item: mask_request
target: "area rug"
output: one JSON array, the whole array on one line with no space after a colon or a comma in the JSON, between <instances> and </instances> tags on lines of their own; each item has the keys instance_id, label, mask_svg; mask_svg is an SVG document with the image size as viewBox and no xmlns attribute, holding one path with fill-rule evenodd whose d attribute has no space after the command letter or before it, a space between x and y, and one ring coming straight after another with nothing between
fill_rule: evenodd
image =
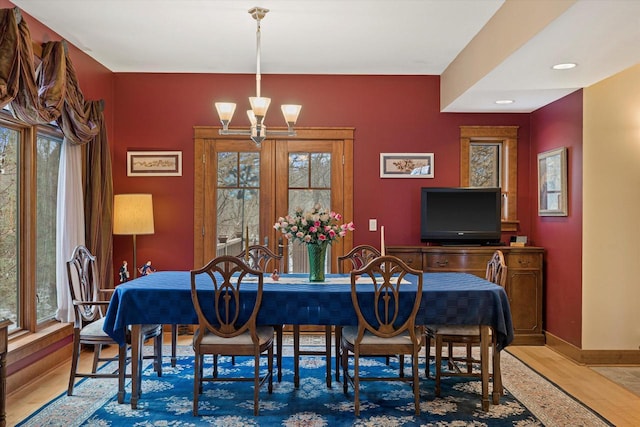
<instances>
[{"instance_id":1,"label":"area rug","mask_svg":"<svg viewBox=\"0 0 640 427\"><path fill-rule=\"evenodd\" d=\"M547 381L508 353L503 353L502 366L505 392L500 405L491 405L490 411L482 412L480 404L480 382L474 379L456 378L443 379L441 397L434 397L434 381L423 377L420 385L421 415L415 417L412 392L409 384L376 382L361 384L361 417L355 417L353 411L353 390L343 393L342 383L333 382L331 390L326 387L324 358L309 356L301 360L301 382L298 391L293 388L293 358L284 356L282 383L274 381L273 394L268 394L265 384L260 393L260 416L253 417L253 388L249 383L206 383L200 401L200 416L192 417L193 359L190 347L180 347L177 367L164 363L162 377L157 377L148 365L143 372L142 396L135 411L127 404L117 404L115 380L85 379L76 386L73 396L61 395L27 418L18 426L201 426L468 426L608 426L606 421ZM397 373L397 360L392 360L388 367L382 359L366 359L361 368L362 375L393 375ZM251 375L253 363L251 358L237 358L234 366L228 358L222 358L219 365L220 375L242 372ZM126 401L130 398L128 385ZM424 357L420 362L423 371ZM405 366L408 375L411 367ZM206 365L211 366L210 358Z\"/></svg>"}]
</instances>

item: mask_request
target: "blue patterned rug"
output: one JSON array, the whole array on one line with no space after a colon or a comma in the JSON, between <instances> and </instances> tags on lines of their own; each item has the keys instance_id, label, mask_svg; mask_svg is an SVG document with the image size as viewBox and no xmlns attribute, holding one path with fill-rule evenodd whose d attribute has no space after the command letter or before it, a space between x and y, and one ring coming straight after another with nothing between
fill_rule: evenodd
<instances>
[{"instance_id":1,"label":"blue patterned rug","mask_svg":"<svg viewBox=\"0 0 640 427\"><path fill-rule=\"evenodd\" d=\"M173 368L165 361L162 378L157 377L148 365L144 370L142 394L137 410L132 410L129 404L117 404L116 395L117 384L114 380L86 379L76 386L73 397L60 396L22 422L19 426L201 426L426 426L518 426L609 425L596 414L577 402L513 357L503 352L502 364L505 392L500 405L492 405L488 413L480 410L480 382L474 379L456 378L443 379L441 398L434 397L434 381L423 377L420 384L421 402L421 416L415 417L412 392L409 384L376 382L361 384L361 417L353 415L353 389L345 396L341 383L333 382L333 389L326 388L324 358L305 356L301 362L301 383L298 391L293 388L293 358L285 357L282 383L274 382L273 394L268 394L265 383L260 394L260 416L253 417L253 387L247 383L205 383L203 394L200 398L200 417L192 417L193 358L188 347L181 347L177 366ZM362 375L393 375L397 373L397 361L393 360L387 367L382 359L365 359L361 365ZM251 359L237 358L235 366L223 357L219 365L220 375L240 371L251 376L253 363ZM205 367L211 368L210 358ZM126 401L130 398L128 385ZM424 357L420 368L424 371ZM404 367L410 376L410 367Z\"/></svg>"}]
</instances>

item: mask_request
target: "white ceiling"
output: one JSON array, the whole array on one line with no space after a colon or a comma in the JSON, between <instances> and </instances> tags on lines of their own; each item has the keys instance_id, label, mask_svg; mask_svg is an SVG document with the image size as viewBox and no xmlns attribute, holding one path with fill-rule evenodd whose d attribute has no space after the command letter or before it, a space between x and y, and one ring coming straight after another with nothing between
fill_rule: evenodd
<instances>
[{"instance_id":1,"label":"white ceiling","mask_svg":"<svg viewBox=\"0 0 640 427\"><path fill-rule=\"evenodd\" d=\"M502 0L103 0L11 0L14 4L114 72L231 73L256 73L256 22L247 12L251 7L260 6L271 10L262 21L261 70L262 74L357 74L392 75L440 75L503 4ZM574 5L451 103L442 111L469 112L530 112L580 88L588 86L640 62L640 0L578 0ZM549 66L558 62L577 62L579 67L563 72L552 71ZM507 106L494 104L496 99L514 99L515 103Z\"/></svg>"}]
</instances>

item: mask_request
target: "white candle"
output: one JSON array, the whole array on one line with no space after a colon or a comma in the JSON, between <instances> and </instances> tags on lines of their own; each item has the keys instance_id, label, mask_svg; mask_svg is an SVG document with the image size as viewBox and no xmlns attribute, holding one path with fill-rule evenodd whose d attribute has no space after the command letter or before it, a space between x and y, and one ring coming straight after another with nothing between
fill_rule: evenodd
<instances>
[{"instance_id":1,"label":"white candle","mask_svg":"<svg viewBox=\"0 0 640 427\"><path fill-rule=\"evenodd\" d=\"M385 256L385 245L384 230L384 226L381 226L381 255L384 256Z\"/></svg>"},{"instance_id":2,"label":"white candle","mask_svg":"<svg viewBox=\"0 0 640 427\"><path fill-rule=\"evenodd\" d=\"M249 259L249 232L248 225L246 226L245 239L245 260L248 261Z\"/></svg>"}]
</instances>

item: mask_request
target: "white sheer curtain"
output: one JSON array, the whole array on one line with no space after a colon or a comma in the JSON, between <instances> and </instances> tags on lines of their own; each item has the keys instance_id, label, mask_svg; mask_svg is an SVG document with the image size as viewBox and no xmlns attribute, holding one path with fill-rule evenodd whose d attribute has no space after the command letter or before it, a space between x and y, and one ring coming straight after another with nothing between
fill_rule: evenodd
<instances>
[{"instance_id":1,"label":"white sheer curtain","mask_svg":"<svg viewBox=\"0 0 640 427\"><path fill-rule=\"evenodd\" d=\"M84 245L84 213L82 183L82 146L68 143L65 138L61 151L58 182L56 242L56 256L57 300L58 308L56 314L56 319L62 322L73 322L75 317L71 302L66 269L66 262L71 256L73 251L77 245Z\"/></svg>"}]
</instances>

